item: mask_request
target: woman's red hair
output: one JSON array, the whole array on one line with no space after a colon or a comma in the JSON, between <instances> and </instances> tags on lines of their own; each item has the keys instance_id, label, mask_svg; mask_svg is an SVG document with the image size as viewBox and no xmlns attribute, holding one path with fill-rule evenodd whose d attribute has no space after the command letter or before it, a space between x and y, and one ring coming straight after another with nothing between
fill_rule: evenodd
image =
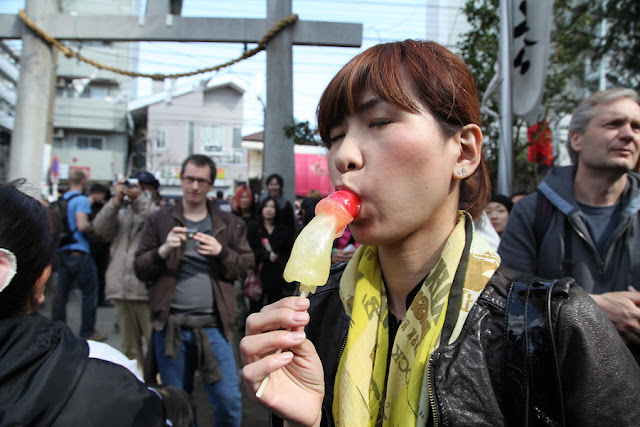
<instances>
[{"instance_id":1,"label":"woman's red hair","mask_svg":"<svg viewBox=\"0 0 640 427\"><path fill-rule=\"evenodd\" d=\"M329 134L333 127L349 115L356 113L358 102L364 93L370 90L393 106L412 113L418 113L421 107L426 107L435 118L444 136L450 137L467 124L481 125L480 105L473 76L463 60L439 44L428 41L404 40L406 41L376 45L356 56L339 71L326 88L320 100L317 111L318 130L323 141L328 144L330 139ZM474 219L482 213L490 194L490 181L483 155L476 171L461 183L458 207L470 213ZM419 100L422 105L416 105L411 95Z\"/></svg>"},{"instance_id":2,"label":"woman's red hair","mask_svg":"<svg viewBox=\"0 0 640 427\"><path fill-rule=\"evenodd\" d=\"M240 185L236 190L234 201L233 210L236 212L240 212L240 199L243 194L247 193L250 202L250 206L253 203L253 199L252 201L253 196L251 191L249 187L245 185Z\"/></svg>"}]
</instances>

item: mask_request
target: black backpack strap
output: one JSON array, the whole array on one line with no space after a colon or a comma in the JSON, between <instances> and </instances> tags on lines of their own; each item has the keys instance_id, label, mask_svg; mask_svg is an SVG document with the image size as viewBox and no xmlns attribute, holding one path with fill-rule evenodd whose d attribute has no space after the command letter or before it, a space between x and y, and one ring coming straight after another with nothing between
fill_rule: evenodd
<instances>
[{"instance_id":1,"label":"black backpack strap","mask_svg":"<svg viewBox=\"0 0 640 427\"><path fill-rule=\"evenodd\" d=\"M551 298L554 286L557 281L547 281L537 278L530 279L519 276L514 279L509 287L505 320L505 416L513 425L532 426L564 426L565 422L562 389L555 342L555 336L551 316Z\"/></svg>"},{"instance_id":2,"label":"black backpack strap","mask_svg":"<svg viewBox=\"0 0 640 427\"><path fill-rule=\"evenodd\" d=\"M65 217L64 217L67 224L67 227L71 233L72 235L78 229L76 228L75 230L71 230L70 224L68 218L68 205L71 200L76 197L82 195L78 193L79 194L74 194L69 197L68 199L63 199L66 201L65 206Z\"/></svg>"},{"instance_id":3,"label":"black backpack strap","mask_svg":"<svg viewBox=\"0 0 640 427\"><path fill-rule=\"evenodd\" d=\"M550 221L549 208L550 203L546 197L538 190L536 193L536 212L534 220L534 226L533 230L536 241L536 247L537 253L539 253L542 240L547 230Z\"/></svg>"},{"instance_id":4,"label":"black backpack strap","mask_svg":"<svg viewBox=\"0 0 640 427\"><path fill-rule=\"evenodd\" d=\"M549 230L552 215L555 208L546 196L539 190L537 191L536 212L533 227L536 245L536 255L538 260L540 256L542 241ZM573 269L573 262L571 258L572 254L571 226L569 219L565 215L563 239L564 243L563 249L562 276L570 276Z\"/></svg>"},{"instance_id":5,"label":"black backpack strap","mask_svg":"<svg viewBox=\"0 0 640 427\"><path fill-rule=\"evenodd\" d=\"M571 234L572 226L569 217L565 216L564 227L564 241L564 249L562 267L563 270L562 273L563 276L572 276L574 262L572 259L572 241Z\"/></svg>"}]
</instances>

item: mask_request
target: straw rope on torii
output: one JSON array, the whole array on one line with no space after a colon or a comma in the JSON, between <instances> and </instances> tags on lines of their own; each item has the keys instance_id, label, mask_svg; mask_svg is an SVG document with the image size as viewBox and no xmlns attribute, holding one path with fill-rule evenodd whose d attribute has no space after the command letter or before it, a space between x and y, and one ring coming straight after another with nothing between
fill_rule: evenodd
<instances>
[{"instance_id":1,"label":"straw rope on torii","mask_svg":"<svg viewBox=\"0 0 640 427\"><path fill-rule=\"evenodd\" d=\"M18 17L35 33L41 38L58 49L68 58L76 58L97 68L132 77L144 77L156 80L180 78L219 70L249 58L266 49L266 44L281 31L287 27L295 23L298 19L298 14L292 14L280 20L262 37L255 48L246 51L239 57L218 65L189 72L169 74L153 73L142 73L125 70L100 63L84 56L61 43L60 41L48 34L33 21L23 9L19 9Z\"/></svg>"}]
</instances>

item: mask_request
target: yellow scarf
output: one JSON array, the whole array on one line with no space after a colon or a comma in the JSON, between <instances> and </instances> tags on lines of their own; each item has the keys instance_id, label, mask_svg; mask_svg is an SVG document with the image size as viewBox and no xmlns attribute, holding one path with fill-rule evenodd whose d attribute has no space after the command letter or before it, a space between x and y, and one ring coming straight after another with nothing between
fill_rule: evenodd
<instances>
[{"instance_id":1,"label":"yellow scarf","mask_svg":"<svg viewBox=\"0 0 640 427\"><path fill-rule=\"evenodd\" d=\"M339 363L335 384L333 411L336 426L398 426L425 425L430 412L425 367L431 355L444 338L449 344L457 338L469 311L500 263L500 258L483 239L473 233L472 220L460 211L459 220L447 241L438 262L423 283L401 322L391 352L391 360L387 374L387 360L389 345L388 311L386 293L381 274L376 247L361 246L347 266L340 282L340 295L347 313L351 318L346 345ZM451 335L447 337L441 336L447 320Z\"/></svg>"}]
</instances>

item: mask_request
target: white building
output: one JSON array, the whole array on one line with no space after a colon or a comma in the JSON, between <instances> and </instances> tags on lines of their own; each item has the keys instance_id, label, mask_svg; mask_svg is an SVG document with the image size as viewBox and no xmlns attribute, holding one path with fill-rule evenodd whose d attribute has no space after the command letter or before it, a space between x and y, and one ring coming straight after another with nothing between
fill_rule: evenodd
<instances>
[{"instance_id":1,"label":"white building","mask_svg":"<svg viewBox=\"0 0 640 427\"><path fill-rule=\"evenodd\" d=\"M65 179L69 168L81 168L87 172L91 181L110 182L116 175L125 173L127 165L127 154L129 150L129 133L126 116L126 102L135 96L135 80L129 77L96 68L90 65L58 54L52 154L58 157L60 165L60 179ZM65 42L67 46L98 62L126 70L136 70L138 65L138 43L118 42ZM139 0L67 0L62 3L63 12L85 15L136 15L139 9Z\"/></svg>"},{"instance_id":2,"label":"white building","mask_svg":"<svg viewBox=\"0 0 640 427\"><path fill-rule=\"evenodd\" d=\"M0 41L0 181L4 180L8 166L11 135L14 128L14 120L16 101L16 89L19 76L19 52L14 52L14 44Z\"/></svg>"}]
</instances>

